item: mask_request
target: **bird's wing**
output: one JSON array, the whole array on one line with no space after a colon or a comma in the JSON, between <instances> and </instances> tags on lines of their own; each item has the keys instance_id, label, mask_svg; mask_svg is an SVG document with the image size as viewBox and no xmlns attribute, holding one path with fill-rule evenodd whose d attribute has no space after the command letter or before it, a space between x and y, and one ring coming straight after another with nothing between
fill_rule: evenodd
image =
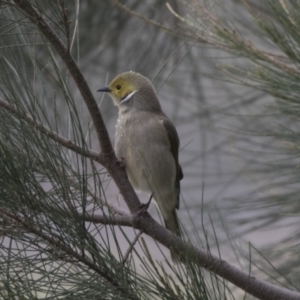
<instances>
[{"instance_id":1,"label":"bird's wing","mask_svg":"<svg viewBox=\"0 0 300 300\"><path fill-rule=\"evenodd\" d=\"M176 173L175 187L177 191L177 199L176 208L179 209L179 205L180 187L180 181L183 177L183 173L180 165L178 160L179 144L180 144L178 135L176 129L170 120L165 116L163 116L162 121L163 121L163 125L166 131L170 142L171 148L171 152L174 158L176 165L177 172Z\"/></svg>"}]
</instances>

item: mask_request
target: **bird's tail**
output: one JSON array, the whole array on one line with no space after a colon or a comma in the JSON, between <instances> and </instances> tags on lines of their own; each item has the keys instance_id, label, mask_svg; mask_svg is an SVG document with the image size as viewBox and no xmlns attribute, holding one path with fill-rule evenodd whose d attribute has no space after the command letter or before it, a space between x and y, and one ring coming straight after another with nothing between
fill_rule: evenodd
<instances>
[{"instance_id":1,"label":"bird's tail","mask_svg":"<svg viewBox=\"0 0 300 300\"><path fill-rule=\"evenodd\" d=\"M181 235L181 233L179 223L177 216L176 209L172 210L174 211L168 213L167 217L164 218L165 227L173 233L180 237ZM178 255L171 249L171 257L173 261L173 262L178 263L180 260Z\"/></svg>"}]
</instances>

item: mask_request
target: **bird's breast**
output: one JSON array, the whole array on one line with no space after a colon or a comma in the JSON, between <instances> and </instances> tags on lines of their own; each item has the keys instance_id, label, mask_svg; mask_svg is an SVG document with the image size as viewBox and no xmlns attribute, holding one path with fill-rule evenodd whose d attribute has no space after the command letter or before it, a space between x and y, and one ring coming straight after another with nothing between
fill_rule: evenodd
<instances>
[{"instance_id":1,"label":"bird's breast","mask_svg":"<svg viewBox=\"0 0 300 300\"><path fill-rule=\"evenodd\" d=\"M124 160L127 173L132 184L136 188L140 190L149 191L149 181L153 185L158 185L153 182L153 178L161 177L163 178L162 182L170 180L172 182L175 172L175 163L170 150L170 143L168 139L166 131L158 116L152 114L148 112L140 112L138 113L120 114L116 126L115 149L118 158Z\"/></svg>"},{"instance_id":2,"label":"bird's breast","mask_svg":"<svg viewBox=\"0 0 300 300\"><path fill-rule=\"evenodd\" d=\"M115 149L117 157L123 157L124 159L128 159L134 155L137 160L138 156L139 148L137 147L141 138L140 133L140 120L131 116L125 115L120 115L117 121L116 127L115 140Z\"/></svg>"}]
</instances>

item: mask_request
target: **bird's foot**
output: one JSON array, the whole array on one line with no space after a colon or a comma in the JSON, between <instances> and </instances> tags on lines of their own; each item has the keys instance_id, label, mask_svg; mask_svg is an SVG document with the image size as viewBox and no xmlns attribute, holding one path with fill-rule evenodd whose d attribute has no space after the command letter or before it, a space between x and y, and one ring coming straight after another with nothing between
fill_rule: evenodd
<instances>
[{"instance_id":1,"label":"bird's foot","mask_svg":"<svg viewBox=\"0 0 300 300\"><path fill-rule=\"evenodd\" d=\"M150 205L153 195L153 193L150 197L150 198L147 203L141 203L138 208L137 213L139 215L141 215L145 213L145 211L146 213Z\"/></svg>"},{"instance_id":2,"label":"bird's foot","mask_svg":"<svg viewBox=\"0 0 300 300\"><path fill-rule=\"evenodd\" d=\"M145 214L143 213L147 212L148 208L149 208L149 204L147 203L141 203L138 208L137 210L137 214L140 215Z\"/></svg>"}]
</instances>

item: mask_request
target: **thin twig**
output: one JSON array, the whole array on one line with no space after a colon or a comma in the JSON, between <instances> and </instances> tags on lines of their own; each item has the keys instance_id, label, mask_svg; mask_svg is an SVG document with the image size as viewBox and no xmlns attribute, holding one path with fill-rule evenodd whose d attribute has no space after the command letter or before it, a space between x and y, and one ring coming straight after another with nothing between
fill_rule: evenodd
<instances>
[{"instance_id":1,"label":"thin twig","mask_svg":"<svg viewBox=\"0 0 300 300\"><path fill-rule=\"evenodd\" d=\"M126 226L133 227L134 225L135 217L129 214L120 216L121 215L111 215L109 216L97 214L92 214L92 215L87 213L83 214L78 212L78 216L83 220L87 222L91 222L97 224L109 225Z\"/></svg>"},{"instance_id":2,"label":"thin twig","mask_svg":"<svg viewBox=\"0 0 300 300\"><path fill-rule=\"evenodd\" d=\"M107 200L104 200L100 197L96 195L96 192L92 191L88 183L87 186L87 193L94 201L100 205L100 207L104 206L108 208L109 212L114 215L124 216L128 216L130 215L129 211L116 205L112 203L107 202ZM69 175L67 179L77 188L77 187L80 183L74 180L74 178L70 176Z\"/></svg>"},{"instance_id":3,"label":"thin twig","mask_svg":"<svg viewBox=\"0 0 300 300\"><path fill-rule=\"evenodd\" d=\"M157 266L153 260L153 258L145 241L144 238L141 238L141 240L144 250L149 261L154 271L158 277L160 281L163 285L169 292L172 296L172 299L179 299L177 295L175 294L173 289L170 285L168 281L161 275L157 267ZM181 297L180 299L182 299Z\"/></svg>"},{"instance_id":4,"label":"thin twig","mask_svg":"<svg viewBox=\"0 0 300 300\"><path fill-rule=\"evenodd\" d=\"M71 51L70 42L70 21L68 17L68 10L66 4L64 0L59 0L59 4L61 8L62 18L62 22L66 31L65 36L66 34L67 42L67 47L68 51Z\"/></svg>"},{"instance_id":5,"label":"thin twig","mask_svg":"<svg viewBox=\"0 0 300 300\"><path fill-rule=\"evenodd\" d=\"M142 229L135 237L133 241L130 244L130 245L123 258L122 264L124 265L126 262L130 254L134 248L135 245L140 237L143 233Z\"/></svg>"},{"instance_id":6,"label":"thin twig","mask_svg":"<svg viewBox=\"0 0 300 300\"><path fill-rule=\"evenodd\" d=\"M171 35L184 38L188 37L187 35L182 32L177 32L171 29L166 27L161 24L154 21L137 12L132 10L125 5L121 3L117 0L111 0L112 3L120 8L124 11L131 15L140 19L159 29L164 31Z\"/></svg>"},{"instance_id":7,"label":"thin twig","mask_svg":"<svg viewBox=\"0 0 300 300\"><path fill-rule=\"evenodd\" d=\"M10 103L2 98L0 98L0 106L18 118L23 120L28 123L34 126L39 131L47 136L51 139L57 142L67 148L83 156L99 162L101 163L99 153L89 149L85 149L77 145L70 140L60 135L54 131L45 126L41 123L30 116L30 115L23 112L14 105Z\"/></svg>"}]
</instances>

